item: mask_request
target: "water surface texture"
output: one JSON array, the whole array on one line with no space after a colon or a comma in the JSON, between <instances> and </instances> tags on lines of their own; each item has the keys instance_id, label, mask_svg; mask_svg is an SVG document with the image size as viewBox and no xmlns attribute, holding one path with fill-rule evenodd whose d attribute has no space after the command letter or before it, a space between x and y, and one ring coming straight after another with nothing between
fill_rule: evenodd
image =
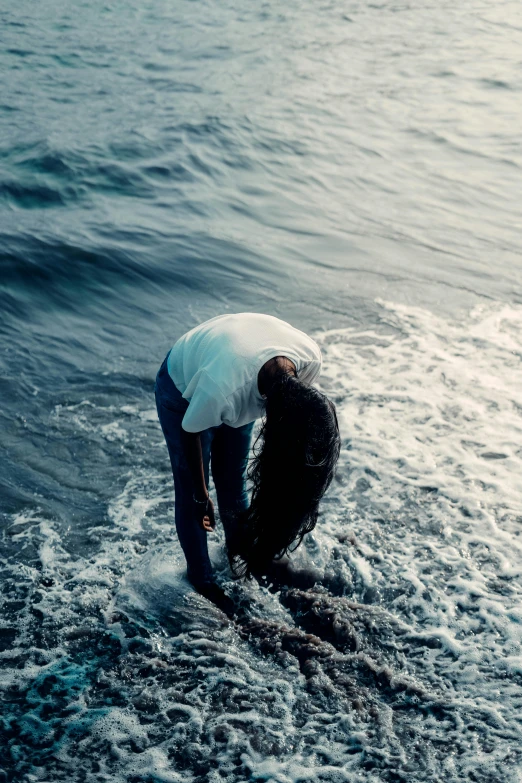
<instances>
[{"instance_id":1,"label":"water surface texture","mask_svg":"<svg viewBox=\"0 0 522 783\"><path fill-rule=\"evenodd\" d=\"M445 2L207 2L176 0L65 3L20 1L0 4L0 260L1 464L0 769L0 782L170 783L466 781L516 783L522 781L522 500L522 317L520 236L522 192L522 11L518 2ZM339 469L316 529L294 556L289 577L270 588L230 581L219 524L210 546L220 581L242 609L235 624L188 588L174 528L172 476L153 404L153 378L169 346L188 328L219 313L252 310L281 316L315 336L325 355L321 387L337 404L343 440Z\"/></svg>"}]
</instances>

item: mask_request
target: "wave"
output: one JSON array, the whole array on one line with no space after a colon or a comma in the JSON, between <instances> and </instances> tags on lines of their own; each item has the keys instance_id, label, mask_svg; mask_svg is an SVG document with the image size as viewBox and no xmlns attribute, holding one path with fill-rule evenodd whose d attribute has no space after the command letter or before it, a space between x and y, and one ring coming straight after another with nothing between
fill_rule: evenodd
<instances>
[{"instance_id":1,"label":"wave","mask_svg":"<svg viewBox=\"0 0 522 783\"><path fill-rule=\"evenodd\" d=\"M423 310L380 302L377 329L339 329L318 334L324 357L323 389L336 400L344 446L337 478L324 501L319 525L292 557L262 584L230 581L219 526L210 550L219 578L239 609L234 623L189 588L173 527L171 474L155 413L141 394L133 405L87 398L60 402L45 425L48 437L82 445L83 453L98 453L98 465L82 475L85 499L102 492L92 518L80 526L70 517L42 510L27 497L5 526L2 556L4 598L0 684L4 694L4 737L17 751L6 770L32 774L36 764L55 780L69 780L79 759L87 781L105 775L116 781L203 779L218 767L230 781L253 779L335 781L463 779L515 781L522 743L516 696L521 681L520 602L522 587L518 477L520 470L520 351L522 347L522 309L498 305L480 308L461 320L443 319Z\"/></svg>"}]
</instances>

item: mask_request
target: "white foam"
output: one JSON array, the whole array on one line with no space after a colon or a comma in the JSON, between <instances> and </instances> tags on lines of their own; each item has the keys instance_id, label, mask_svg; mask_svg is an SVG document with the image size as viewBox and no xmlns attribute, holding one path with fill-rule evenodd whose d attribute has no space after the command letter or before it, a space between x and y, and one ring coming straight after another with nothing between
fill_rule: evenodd
<instances>
[{"instance_id":1,"label":"white foam","mask_svg":"<svg viewBox=\"0 0 522 783\"><path fill-rule=\"evenodd\" d=\"M137 533L143 530L144 521L151 518L151 514L162 504L169 501L172 505L173 497L172 482L166 481L164 475L157 473L148 473L144 475L138 472L132 472L122 492L110 501L108 509L108 516L114 524L127 530L131 533Z\"/></svg>"},{"instance_id":2,"label":"white foam","mask_svg":"<svg viewBox=\"0 0 522 783\"><path fill-rule=\"evenodd\" d=\"M343 483L332 488L323 526L317 534L326 550L332 551L342 518L350 514L355 537L361 548L347 559L356 574L365 575L360 563L368 551L380 551L381 563L367 562L375 585L384 595L391 585L400 591L392 607L410 623L416 636L432 637L457 659L465 674L461 677L444 664L425 668L425 676L447 673L455 694L463 689L483 707L498 700L499 682L489 683L489 674L500 660L517 672L522 629L516 612L522 598L522 557L520 476L522 471L522 309L508 305L476 308L467 321L449 321L420 309L383 302L380 330L341 329L319 335L326 363L321 386L337 400L342 436L350 441L340 460ZM514 715L511 699L503 697L497 712L512 724ZM403 585L411 585L405 599Z\"/></svg>"},{"instance_id":3,"label":"white foam","mask_svg":"<svg viewBox=\"0 0 522 783\"><path fill-rule=\"evenodd\" d=\"M63 720L65 732L53 752L70 771L78 753L86 764L96 757L100 771L86 773L89 781L101 776L122 783L134 775L174 783L195 778L203 768L210 781L264 780L285 783L326 780L377 783L391 769L417 780L521 779L510 756L522 746L519 711L522 665L522 577L520 476L522 309L499 305L475 310L467 320L449 321L422 310L381 303L381 324L373 330L342 329L319 334L324 356L323 389L336 400L344 442L337 478L323 503L319 526L292 558L294 565L344 589L349 601L318 591L299 615L283 605L283 595L270 593L256 584L229 584L221 528L211 539L211 556L226 587L244 600L250 618L287 637L290 651L297 638L305 663L276 645L274 653L262 654L255 640L192 590L185 579L185 564L174 530L172 477L155 412L134 406L98 407L89 401L57 409L55 421L120 450L147 438L148 460L133 466L108 505L108 520L94 520L87 534L100 544L86 557L70 552L58 521L46 519L37 508L12 516L9 531L17 547L35 546L39 563L12 571L39 592L37 601L19 613L21 644L1 655L4 663L14 662L0 686L30 689L32 711L45 678L54 675L76 712ZM38 609L37 629L56 633L55 646L35 651L36 659L19 668L15 662L29 639L33 608ZM333 626L329 641L310 640L300 628L323 601ZM358 637L355 652L340 652L332 642L351 623ZM70 649L84 638L89 657L71 663ZM343 695L342 677L354 682L356 709ZM89 641L96 631L100 646L111 640L112 658ZM176 754L183 754L187 769L176 769ZM98 667L92 683L85 674L91 665ZM318 659L310 653L315 643L321 645ZM318 671L304 673L311 660ZM412 708L423 697L424 710ZM43 574L47 588L37 587ZM110 701L123 694L123 704Z\"/></svg>"}]
</instances>

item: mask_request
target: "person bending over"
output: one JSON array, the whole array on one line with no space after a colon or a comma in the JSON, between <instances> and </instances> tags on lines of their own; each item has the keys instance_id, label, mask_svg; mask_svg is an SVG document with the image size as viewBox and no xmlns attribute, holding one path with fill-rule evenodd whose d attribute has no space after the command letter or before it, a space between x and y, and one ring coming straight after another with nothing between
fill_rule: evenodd
<instances>
[{"instance_id":1,"label":"person bending over","mask_svg":"<svg viewBox=\"0 0 522 783\"><path fill-rule=\"evenodd\" d=\"M175 520L177 532L187 563L187 576L197 591L222 607L228 599L215 582L207 548L207 534L215 529L214 507L208 491L210 464L231 568L236 577L261 576L273 561L294 550L317 523L319 502L332 480L341 445L335 407L328 398L311 385L321 373L321 352L315 341L301 331L274 316L252 313L220 315L199 325L181 337L167 355L157 375L155 389L158 415L169 453L175 485ZM254 456L247 472L253 425L257 418L264 418L254 449ZM250 504L246 489L247 473L253 487Z\"/></svg>"}]
</instances>

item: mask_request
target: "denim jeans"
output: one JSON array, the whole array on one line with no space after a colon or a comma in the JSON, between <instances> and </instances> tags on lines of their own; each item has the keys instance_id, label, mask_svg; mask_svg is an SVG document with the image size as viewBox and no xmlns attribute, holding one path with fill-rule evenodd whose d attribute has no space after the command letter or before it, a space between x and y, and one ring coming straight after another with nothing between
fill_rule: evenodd
<instances>
[{"instance_id":1,"label":"denim jeans","mask_svg":"<svg viewBox=\"0 0 522 783\"><path fill-rule=\"evenodd\" d=\"M188 404L169 376L166 357L156 377L155 393L158 416L167 445L173 474L175 493L175 522L178 537L186 558L188 576L195 585L213 581L212 568L208 554L207 533L199 525L197 518L198 505L193 501L194 493L193 482L185 457L182 443L181 424ZM225 424L202 431L200 436L205 477L208 486L210 464L217 495L219 514L227 542L234 536L237 513L246 509L249 503L246 487L246 474L253 422L238 428L233 428Z\"/></svg>"}]
</instances>

